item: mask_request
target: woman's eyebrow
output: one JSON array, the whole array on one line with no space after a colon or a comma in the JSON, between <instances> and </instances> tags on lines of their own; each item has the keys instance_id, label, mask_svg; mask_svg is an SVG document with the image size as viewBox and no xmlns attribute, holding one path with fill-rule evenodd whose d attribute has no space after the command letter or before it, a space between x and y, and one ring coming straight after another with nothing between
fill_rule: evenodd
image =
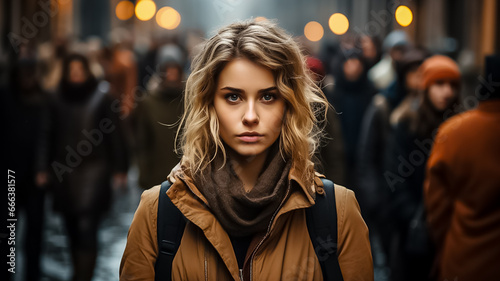
<instances>
[{"instance_id":1,"label":"woman's eyebrow","mask_svg":"<svg viewBox=\"0 0 500 281\"><path fill-rule=\"evenodd\" d=\"M275 86L273 86L271 87L259 90L258 92L260 93L269 92L275 90L277 90L277 87Z\"/></svg>"},{"instance_id":2,"label":"woman's eyebrow","mask_svg":"<svg viewBox=\"0 0 500 281\"><path fill-rule=\"evenodd\" d=\"M226 86L226 87L221 88L220 90L228 90L232 92L234 92L243 93L244 91L244 90L236 88Z\"/></svg>"},{"instance_id":3,"label":"woman's eyebrow","mask_svg":"<svg viewBox=\"0 0 500 281\"><path fill-rule=\"evenodd\" d=\"M245 91L242 89L227 86L220 89L221 90L228 90L234 92L240 93L244 93ZM277 89L277 87L275 86L270 86L272 87L265 88L258 91L260 93L269 92Z\"/></svg>"}]
</instances>

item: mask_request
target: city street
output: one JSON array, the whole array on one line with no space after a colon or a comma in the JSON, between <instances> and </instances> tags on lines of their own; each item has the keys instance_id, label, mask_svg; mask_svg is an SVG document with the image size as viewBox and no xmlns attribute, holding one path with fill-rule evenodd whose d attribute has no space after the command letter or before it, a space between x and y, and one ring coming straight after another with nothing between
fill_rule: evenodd
<instances>
[{"instance_id":1,"label":"city street","mask_svg":"<svg viewBox=\"0 0 500 281\"><path fill-rule=\"evenodd\" d=\"M137 171L132 169L128 175L129 186L126 192L114 194L114 203L110 211L104 219L99 232L99 250L96 268L95 269L94 281L114 281L119 279L118 274L120 261L126 244L126 236L142 191L137 185ZM69 250L69 242L60 215L52 211L50 198L48 196L45 207L46 211L41 263L42 269L42 281L62 281L71 279L71 256ZM18 269L14 281L23 280L26 270L23 266L22 243L18 250L19 258ZM20 234L24 232L23 221L21 216Z\"/></svg>"}]
</instances>

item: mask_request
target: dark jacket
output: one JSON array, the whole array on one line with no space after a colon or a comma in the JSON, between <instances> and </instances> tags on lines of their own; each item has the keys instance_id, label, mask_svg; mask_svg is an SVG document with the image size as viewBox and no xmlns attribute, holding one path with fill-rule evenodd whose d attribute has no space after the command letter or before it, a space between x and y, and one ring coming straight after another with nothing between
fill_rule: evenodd
<instances>
[{"instance_id":1,"label":"dark jacket","mask_svg":"<svg viewBox=\"0 0 500 281\"><path fill-rule=\"evenodd\" d=\"M44 131L44 126L47 122L49 115L49 97L40 90L37 90L30 94L24 94L19 90L14 87L9 89L5 88L0 90L2 102L2 113L5 114L4 120L5 144L3 149L6 154L4 159L9 168L15 172L17 186L16 193L18 204L22 204L30 195L35 188L35 174L46 167L45 159L44 155L48 152L41 141Z\"/></svg>"},{"instance_id":2,"label":"dark jacket","mask_svg":"<svg viewBox=\"0 0 500 281\"><path fill-rule=\"evenodd\" d=\"M328 178L331 179L337 183L343 185L346 183L346 168L344 150L344 141L342 136L342 132L338 115L333 109L328 109L327 116L324 132L326 133L325 140L318 149L316 154L315 165L316 170L323 174ZM323 124L319 125L323 127Z\"/></svg>"},{"instance_id":3,"label":"dark jacket","mask_svg":"<svg viewBox=\"0 0 500 281\"><path fill-rule=\"evenodd\" d=\"M166 176L171 169L178 163L180 159L174 151L174 143L177 130L177 124L182 114L182 105L181 101L182 87L170 87L168 88L162 88L154 92L138 103L138 106L134 114L135 121L135 125L137 129L137 156L139 171L139 184L142 188L146 189L166 180Z\"/></svg>"},{"instance_id":4,"label":"dark jacket","mask_svg":"<svg viewBox=\"0 0 500 281\"><path fill-rule=\"evenodd\" d=\"M372 98L376 94L376 90L372 83L368 79L365 73L356 81L350 81L346 80L342 73L335 78L335 87L332 99L336 111L340 113L339 117L340 121L345 145L346 165L347 172L350 173L347 180L348 183L353 180L356 158L356 152L363 116Z\"/></svg>"},{"instance_id":5,"label":"dark jacket","mask_svg":"<svg viewBox=\"0 0 500 281\"><path fill-rule=\"evenodd\" d=\"M50 130L51 142L54 148L54 154L50 162L52 172L55 183L54 202L56 210L72 214L92 213L99 214L107 209L110 205L111 193L111 175L118 172L126 173L128 165L126 151L122 134L119 123L118 112L114 112L113 101L107 93L108 86L107 82L102 82L95 88L91 88L75 96L73 92L60 92L58 98L53 104Z\"/></svg>"},{"instance_id":6,"label":"dark jacket","mask_svg":"<svg viewBox=\"0 0 500 281\"><path fill-rule=\"evenodd\" d=\"M381 206L387 206L388 202L388 198L391 192L384 175L386 169L385 164L385 160L387 144L391 135L392 128L390 124L390 118L393 111L400 103L405 94L405 90L398 81L394 81L387 89L375 95L364 114L360 130L359 141L357 145L356 178L356 183L354 189L358 197L363 214L368 221L381 219L385 219L388 211Z\"/></svg>"},{"instance_id":7,"label":"dark jacket","mask_svg":"<svg viewBox=\"0 0 500 281\"><path fill-rule=\"evenodd\" d=\"M384 172L384 178L391 192L389 207L389 212L395 219L396 223L406 228L418 207L422 202L422 188L424 179L425 167L428 155L428 151L422 151L421 147L417 143L432 142L431 136L425 137L417 135L410 130L408 119L401 119L395 126L387 144L386 172Z\"/></svg>"},{"instance_id":8,"label":"dark jacket","mask_svg":"<svg viewBox=\"0 0 500 281\"><path fill-rule=\"evenodd\" d=\"M385 151L391 128L390 129L389 118L392 108L386 96L377 93L373 98L371 103L365 113L361 127L357 152L357 163L356 167L357 177L357 181L354 187L358 197L363 214L366 218L375 219L380 218L382 211L382 206L386 206L390 190L384 178L384 173L385 169L384 164Z\"/></svg>"}]
</instances>

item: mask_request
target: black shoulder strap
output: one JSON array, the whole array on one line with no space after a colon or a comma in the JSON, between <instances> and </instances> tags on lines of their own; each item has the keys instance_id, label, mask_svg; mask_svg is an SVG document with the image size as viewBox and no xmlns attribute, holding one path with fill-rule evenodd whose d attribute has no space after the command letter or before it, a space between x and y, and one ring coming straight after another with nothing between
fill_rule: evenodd
<instances>
[{"instance_id":1,"label":"black shoulder strap","mask_svg":"<svg viewBox=\"0 0 500 281\"><path fill-rule=\"evenodd\" d=\"M326 179L322 179L323 184L323 188L325 192L323 196L318 194L316 197L316 204L310 208L306 209L307 226L316 254L321 265L324 281L342 281L343 279L340 267L338 262L337 243L337 214L335 196L334 185L332 181Z\"/></svg>"},{"instance_id":2,"label":"black shoulder strap","mask_svg":"<svg viewBox=\"0 0 500 281\"><path fill-rule=\"evenodd\" d=\"M172 184L166 181L161 184L158 206L157 227L157 236L159 249L159 253L155 265L155 281L164 281L171 280L172 264L175 255L179 247L186 223L183 215L175 206L167 195L166 193Z\"/></svg>"}]
</instances>

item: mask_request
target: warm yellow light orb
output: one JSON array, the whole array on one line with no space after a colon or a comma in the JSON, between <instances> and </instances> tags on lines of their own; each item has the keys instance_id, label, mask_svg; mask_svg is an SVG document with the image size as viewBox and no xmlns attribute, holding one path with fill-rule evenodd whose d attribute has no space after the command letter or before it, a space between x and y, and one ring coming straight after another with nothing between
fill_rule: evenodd
<instances>
[{"instance_id":1,"label":"warm yellow light orb","mask_svg":"<svg viewBox=\"0 0 500 281\"><path fill-rule=\"evenodd\" d=\"M339 35L346 33L349 27L349 22L346 16L340 13L335 13L330 17L329 22L329 26L333 33Z\"/></svg>"},{"instance_id":2,"label":"warm yellow light orb","mask_svg":"<svg viewBox=\"0 0 500 281\"><path fill-rule=\"evenodd\" d=\"M141 0L136 4L135 11L136 16L139 20L143 21L147 21L151 19L155 14L156 10L156 6L154 2L150 0Z\"/></svg>"},{"instance_id":3,"label":"warm yellow light orb","mask_svg":"<svg viewBox=\"0 0 500 281\"><path fill-rule=\"evenodd\" d=\"M398 23L399 24L404 27L408 26L412 23L413 19L413 15L412 11L406 6L402 5L396 9L395 16L395 18Z\"/></svg>"},{"instance_id":4,"label":"warm yellow light orb","mask_svg":"<svg viewBox=\"0 0 500 281\"><path fill-rule=\"evenodd\" d=\"M321 24L315 21L310 21L305 25L304 30L304 34L307 39L314 42L321 40L324 34L324 30Z\"/></svg>"},{"instance_id":5,"label":"warm yellow light orb","mask_svg":"<svg viewBox=\"0 0 500 281\"><path fill-rule=\"evenodd\" d=\"M156 20L158 24L158 25L166 29L171 30L177 28L181 21L181 17L178 11L171 7L164 7L159 10L158 11L156 15Z\"/></svg>"},{"instance_id":6,"label":"warm yellow light orb","mask_svg":"<svg viewBox=\"0 0 500 281\"><path fill-rule=\"evenodd\" d=\"M118 19L123 20L127 20L131 18L134 14L134 5L132 2L128 1L122 1L118 3L115 9L115 13Z\"/></svg>"}]
</instances>

